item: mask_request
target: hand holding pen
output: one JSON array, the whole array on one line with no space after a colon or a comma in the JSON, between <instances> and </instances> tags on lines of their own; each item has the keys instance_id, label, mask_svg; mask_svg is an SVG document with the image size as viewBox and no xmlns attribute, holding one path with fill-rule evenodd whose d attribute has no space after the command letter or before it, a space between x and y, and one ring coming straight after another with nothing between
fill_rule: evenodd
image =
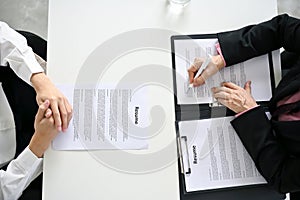
<instances>
[{"instance_id":1,"label":"hand holding pen","mask_svg":"<svg viewBox=\"0 0 300 200\"><path fill-rule=\"evenodd\" d=\"M189 83L190 83L189 87L196 87L204 84L206 80L217 72L222 68L226 65L225 64L221 56L219 55L214 56L208 55L208 57L206 58L195 58L194 62L188 70L189 78Z\"/></svg>"}]
</instances>

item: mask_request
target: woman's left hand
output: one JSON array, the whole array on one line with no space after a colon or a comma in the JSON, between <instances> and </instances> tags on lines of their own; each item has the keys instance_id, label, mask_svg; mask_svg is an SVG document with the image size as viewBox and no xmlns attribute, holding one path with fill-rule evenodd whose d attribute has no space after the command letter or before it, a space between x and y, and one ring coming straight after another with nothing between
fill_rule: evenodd
<instances>
[{"instance_id":1,"label":"woman's left hand","mask_svg":"<svg viewBox=\"0 0 300 200\"><path fill-rule=\"evenodd\" d=\"M231 82L224 82L221 87L213 87L212 90L214 98L216 98L218 102L219 102L230 109L236 113L239 113L247 110L257 106L257 104L251 94L251 83L252 82L248 81L245 84L244 89L235 84Z\"/></svg>"},{"instance_id":2,"label":"woman's left hand","mask_svg":"<svg viewBox=\"0 0 300 200\"><path fill-rule=\"evenodd\" d=\"M47 98L50 102L50 105L56 126L59 131L65 131L68 127L70 121L72 117L72 107L65 96L61 93L44 73L40 73L36 74L32 74L31 80L32 84L36 91L37 95L37 97L36 97L38 105L41 105Z\"/></svg>"}]
</instances>

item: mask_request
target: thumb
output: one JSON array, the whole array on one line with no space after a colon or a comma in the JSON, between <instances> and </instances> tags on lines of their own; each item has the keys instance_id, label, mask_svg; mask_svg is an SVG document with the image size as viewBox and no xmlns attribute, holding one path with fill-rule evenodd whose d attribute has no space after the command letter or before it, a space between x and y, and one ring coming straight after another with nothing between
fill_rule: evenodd
<instances>
[{"instance_id":1,"label":"thumb","mask_svg":"<svg viewBox=\"0 0 300 200\"><path fill-rule=\"evenodd\" d=\"M44 102L37 93L36 98L37 104L40 105Z\"/></svg>"},{"instance_id":2,"label":"thumb","mask_svg":"<svg viewBox=\"0 0 300 200\"><path fill-rule=\"evenodd\" d=\"M251 94L251 81L247 81L244 86L244 88L248 94Z\"/></svg>"},{"instance_id":3,"label":"thumb","mask_svg":"<svg viewBox=\"0 0 300 200\"><path fill-rule=\"evenodd\" d=\"M45 117L47 118L50 118L52 115L52 110L49 108L48 107L45 113Z\"/></svg>"},{"instance_id":4,"label":"thumb","mask_svg":"<svg viewBox=\"0 0 300 200\"><path fill-rule=\"evenodd\" d=\"M40 105L38 111L36 115L36 120L39 122L40 121L45 117L47 109L49 108L50 104L49 100L46 100L45 102Z\"/></svg>"}]
</instances>

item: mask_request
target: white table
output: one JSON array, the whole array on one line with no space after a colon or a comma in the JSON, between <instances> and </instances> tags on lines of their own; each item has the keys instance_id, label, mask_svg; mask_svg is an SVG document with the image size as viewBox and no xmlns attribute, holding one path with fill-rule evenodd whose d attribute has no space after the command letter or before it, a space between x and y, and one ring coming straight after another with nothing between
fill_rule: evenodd
<instances>
[{"instance_id":1,"label":"white table","mask_svg":"<svg viewBox=\"0 0 300 200\"><path fill-rule=\"evenodd\" d=\"M277 0L208 0L191 0L190 4L180 13L171 10L166 0L62 0L50 0L49 5L48 60L48 74L56 84L73 84L77 82L78 74L88 66L84 65L86 60L97 47L99 56L95 63L100 65L109 63L109 67L101 75L92 73L87 79L93 80L98 79L103 82L118 81L125 76L133 72L141 76L141 72L133 71L147 64L150 70L155 65L161 65L164 70L156 72L151 70L145 76L149 83L149 77L157 77L148 85L151 96L149 100L149 106L159 105L162 114L153 114L163 119L164 123L160 131L149 140L149 150L137 151L112 151L84 152L48 150L45 155L44 166L43 200L108 199L142 199L146 200L159 199L174 200L179 199L177 156L175 142L174 109L171 66L170 43L169 36L175 33L184 34L211 33L239 28L247 24L256 23L269 19L277 14ZM131 164L121 164L111 161L119 159L121 163L128 158ZM157 37L156 33L161 33L161 38ZM158 45L154 43L161 40ZM151 159L151 163L145 163ZM150 41L150 44L143 41ZM131 46L135 42L140 42ZM146 30L140 29L151 28Z\"/></svg>"}]
</instances>

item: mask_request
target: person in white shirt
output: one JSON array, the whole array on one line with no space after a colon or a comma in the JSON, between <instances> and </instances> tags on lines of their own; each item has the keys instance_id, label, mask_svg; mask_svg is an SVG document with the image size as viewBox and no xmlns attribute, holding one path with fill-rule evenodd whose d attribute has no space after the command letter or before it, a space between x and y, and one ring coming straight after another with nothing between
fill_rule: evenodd
<instances>
[{"instance_id":1,"label":"person in white shirt","mask_svg":"<svg viewBox=\"0 0 300 200\"><path fill-rule=\"evenodd\" d=\"M36 117L35 126L35 133L32 132L33 136L29 144L17 158L13 161L16 151L16 127L15 123L17 114L10 109L14 109L10 106L13 102L8 100L14 99L4 93L3 89L5 84L1 80L9 78L5 73L0 72L0 168L5 165L9 164L6 170L0 170L0 200L10 200L17 199L32 180L40 174L42 170L42 157L44 152L47 148L57 132L66 130L72 115L72 108L65 96L59 91L45 74L42 68L38 62L31 48L28 46L25 38L17 32L9 27L6 23L0 21L0 69L10 69L24 82L33 87L36 93L36 102L40 106L37 116L43 116L39 113L43 113L46 117ZM39 132L39 123L43 124L43 120L48 120L48 124L41 127ZM17 93L14 98L18 98L18 91L13 91ZM23 97L17 101L23 101ZM4 89L9 90L9 86ZM31 125L33 125L33 120L31 120ZM44 108L48 108L46 112ZM51 130L54 127L55 131ZM51 127L52 121L53 127Z\"/></svg>"},{"instance_id":2,"label":"person in white shirt","mask_svg":"<svg viewBox=\"0 0 300 200\"><path fill-rule=\"evenodd\" d=\"M0 169L0 200L14 200L18 199L21 195L23 191L30 183L30 182L40 174L42 170L42 157L44 153L49 146L51 142L58 133L58 131L54 123L54 119L52 115L52 112L49 108L50 104L49 99L40 105L35 120L34 124L35 128L35 132L29 144L21 154L15 159L10 162L8 166L6 171Z\"/></svg>"}]
</instances>

